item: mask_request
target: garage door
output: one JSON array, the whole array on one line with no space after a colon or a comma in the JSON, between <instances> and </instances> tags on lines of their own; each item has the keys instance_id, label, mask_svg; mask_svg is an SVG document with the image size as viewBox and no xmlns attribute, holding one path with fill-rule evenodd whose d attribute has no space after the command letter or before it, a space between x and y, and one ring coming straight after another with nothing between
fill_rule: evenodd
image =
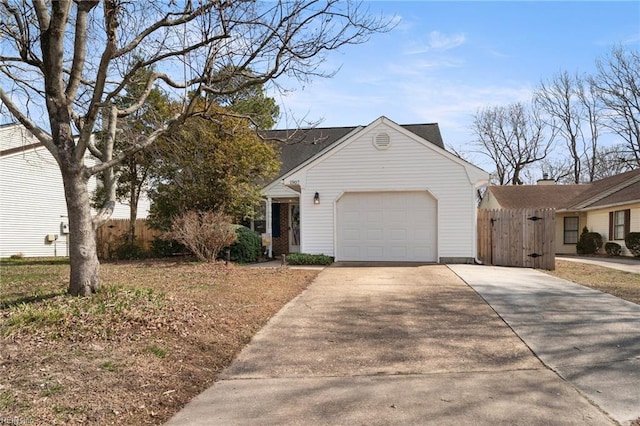
<instances>
[{"instance_id":1,"label":"garage door","mask_svg":"<svg viewBox=\"0 0 640 426\"><path fill-rule=\"evenodd\" d=\"M336 206L337 246L337 259L343 261L405 261L432 262L436 261L437 234L436 229L436 201L428 192L368 192L364 193L346 193L338 201Z\"/></svg>"}]
</instances>

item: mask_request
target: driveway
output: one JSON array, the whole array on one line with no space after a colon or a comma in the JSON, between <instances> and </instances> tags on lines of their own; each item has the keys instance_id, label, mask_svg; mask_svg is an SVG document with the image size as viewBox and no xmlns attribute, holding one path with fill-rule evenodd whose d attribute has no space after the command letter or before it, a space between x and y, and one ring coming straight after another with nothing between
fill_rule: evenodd
<instances>
[{"instance_id":1,"label":"driveway","mask_svg":"<svg viewBox=\"0 0 640 426\"><path fill-rule=\"evenodd\" d=\"M480 294L527 344L544 364L548 366L573 385L620 423L627 424L640 416L640 306L601 292L557 278L536 270L467 265L450 265L452 269Z\"/></svg>"},{"instance_id":2,"label":"driveway","mask_svg":"<svg viewBox=\"0 0 640 426\"><path fill-rule=\"evenodd\" d=\"M305 292L282 309L255 337L213 386L192 400L168 425L418 425L431 424L446 425L477 424L482 425L615 424L612 420L560 377L541 363L530 350L479 296L445 265L414 267L334 267L325 269Z\"/></svg>"}]
</instances>

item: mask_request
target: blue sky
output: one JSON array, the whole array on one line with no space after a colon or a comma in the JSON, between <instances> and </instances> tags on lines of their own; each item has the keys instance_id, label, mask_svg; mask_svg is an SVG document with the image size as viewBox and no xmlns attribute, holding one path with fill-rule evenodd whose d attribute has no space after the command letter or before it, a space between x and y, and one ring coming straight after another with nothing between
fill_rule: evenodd
<instances>
[{"instance_id":1,"label":"blue sky","mask_svg":"<svg viewBox=\"0 0 640 426\"><path fill-rule=\"evenodd\" d=\"M470 128L474 114L482 107L529 101L536 85L560 71L595 73L595 59L608 53L613 45L620 44L640 49L640 1L605 2L581 1L560 2L552 1L525 2L515 1L451 1L443 2L421 1L367 1L371 13L397 17L399 21L395 29L388 33L374 35L366 44L348 47L330 54L326 63L327 70L341 68L332 79L317 79L303 87L291 82L285 84L294 91L286 95L274 95L284 111L289 111L296 119L321 120L320 127L365 125L384 115L400 124L438 122L446 145L464 150L473 139ZM278 128L296 126L283 115Z\"/></svg>"}]
</instances>

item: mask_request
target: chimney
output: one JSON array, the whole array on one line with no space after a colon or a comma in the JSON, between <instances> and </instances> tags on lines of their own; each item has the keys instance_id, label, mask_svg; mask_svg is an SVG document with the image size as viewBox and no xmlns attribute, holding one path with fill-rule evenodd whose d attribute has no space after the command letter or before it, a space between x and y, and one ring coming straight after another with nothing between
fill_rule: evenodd
<instances>
[{"instance_id":1,"label":"chimney","mask_svg":"<svg viewBox=\"0 0 640 426\"><path fill-rule=\"evenodd\" d=\"M555 185L556 183L554 179L549 177L548 173L543 173L543 178L537 180L537 185Z\"/></svg>"}]
</instances>

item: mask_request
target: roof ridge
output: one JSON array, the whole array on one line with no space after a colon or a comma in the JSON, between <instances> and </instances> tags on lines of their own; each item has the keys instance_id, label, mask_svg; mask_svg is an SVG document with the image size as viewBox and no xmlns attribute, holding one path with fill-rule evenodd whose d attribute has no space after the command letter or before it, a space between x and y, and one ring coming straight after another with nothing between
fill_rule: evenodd
<instances>
[{"instance_id":1,"label":"roof ridge","mask_svg":"<svg viewBox=\"0 0 640 426\"><path fill-rule=\"evenodd\" d=\"M587 207L635 183L640 181L640 172L630 178L599 192L591 197L569 206L572 209L582 209ZM589 185L597 184L597 182L591 182Z\"/></svg>"}]
</instances>

